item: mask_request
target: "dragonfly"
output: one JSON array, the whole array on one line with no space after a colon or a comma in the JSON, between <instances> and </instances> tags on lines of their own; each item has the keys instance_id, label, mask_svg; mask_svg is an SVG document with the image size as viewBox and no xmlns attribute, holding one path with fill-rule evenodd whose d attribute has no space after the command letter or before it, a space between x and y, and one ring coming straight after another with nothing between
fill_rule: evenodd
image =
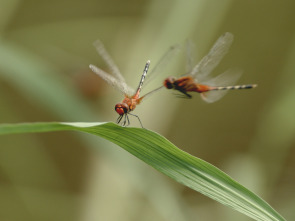
<instances>
[{"instance_id":1,"label":"dragonfly","mask_svg":"<svg viewBox=\"0 0 295 221\"><path fill-rule=\"evenodd\" d=\"M232 34L227 32L220 37L219 37L207 55L201 59L201 61L197 64L186 74L178 78L174 77L169 77L164 80L163 85L168 89L173 89L181 92L184 97L189 98L193 97L188 92L196 92L200 93L202 99L207 102L210 103L214 102L222 98L226 93L229 90L250 89L258 86L255 84L239 85L234 85L237 80L239 79L242 73L240 70L231 69L215 77L210 76L211 73L216 66L217 66L228 51L232 43L234 38ZM190 58L188 58L188 62L191 63L190 49L191 47L188 42L188 53ZM229 85L233 85L235 86L227 86Z\"/></svg>"},{"instance_id":2,"label":"dragonfly","mask_svg":"<svg viewBox=\"0 0 295 221\"><path fill-rule=\"evenodd\" d=\"M142 128L144 128L140 119L137 115L130 113L140 104L143 99L163 88L163 86L160 86L154 89L142 96L139 96L150 65L150 60L147 61L144 68L143 73L139 82L137 89L135 90L129 86L127 84L123 76L100 40L94 41L94 46L101 57L108 66L110 70L111 74L106 72L94 65L90 64L89 66L92 71L104 80L109 84L120 91L124 96L123 101L115 105L115 110L119 115L116 122L117 124L121 124L123 126L130 126L130 121L128 115L131 115L137 118ZM167 64L171 57L175 55L179 51L179 47L180 46L176 45L171 47L163 56L153 69L150 74L149 79L150 80L152 75L157 72L163 67Z\"/></svg>"}]
</instances>

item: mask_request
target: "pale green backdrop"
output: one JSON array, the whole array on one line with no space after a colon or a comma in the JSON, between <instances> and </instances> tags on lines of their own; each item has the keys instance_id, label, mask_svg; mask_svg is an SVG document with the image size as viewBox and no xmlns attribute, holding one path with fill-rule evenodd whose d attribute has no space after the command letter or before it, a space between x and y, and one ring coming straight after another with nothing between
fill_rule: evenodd
<instances>
[{"instance_id":1,"label":"pale green backdrop","mask_svg":"<svg viewBox=\"0 0 295 221\"><path fill-rule=\"evenodd\" d=\"M133 113L139 115L145 127L161 133L180 148L215 165L267 201L288 220L294 220L295 190L295 61L295 2L291 0L275 1L204 0L190 1L164 1L62 0L42 1L0 0L0 123L11 123L45 121L116 121L117 115L113 106L122 100L123 96L92 73L87 66L91 63L105 69L105 65L91 44L98 38L103 42L131 86L136 88L146 60L151 59L151 69L171 45L191 39L195 46L193 50L196 63L206 54L217 38L225 32L234 33L235 40L229 53L215 71L216 76L229 68L236 67L243 69L244 73L239 84L257 83L259 88L243 91L231 91L221 100L212 104L204 103L197 93L191 100L177 98L172 91L163 90L143 102ZM116 146L96 137L72 132L58 132L41 134L12 135L0 137L0 220L18 221L35 220L91 221L98 220L182 221L187 220L249 220L251 219L171 180ZM169 63L163 75L176 75L185 72L185 56L180 56ZM148 92L148 88L160 83L159 79L143 91ZM132 119L132 126L139 126L137 119Z\"/></svg>"}]
</instances>

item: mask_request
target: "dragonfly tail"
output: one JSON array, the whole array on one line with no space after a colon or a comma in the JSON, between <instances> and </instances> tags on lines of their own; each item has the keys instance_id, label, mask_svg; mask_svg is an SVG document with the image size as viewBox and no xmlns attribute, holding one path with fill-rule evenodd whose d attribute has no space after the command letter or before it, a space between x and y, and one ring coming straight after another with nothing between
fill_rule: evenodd
<instances>
[{"instance_id":1,"label":"dragonfly tail","mask_svg":"<svg viewBox=\"0 0 295 221\"><path fill-rule=\"evenodd\" d=\"M216 87L210 90L234 90L245 89L249 89L257 87L257 84L250 84L246 85L240 85L232 86L220 87Z\"/></svg>"}]
</instances>

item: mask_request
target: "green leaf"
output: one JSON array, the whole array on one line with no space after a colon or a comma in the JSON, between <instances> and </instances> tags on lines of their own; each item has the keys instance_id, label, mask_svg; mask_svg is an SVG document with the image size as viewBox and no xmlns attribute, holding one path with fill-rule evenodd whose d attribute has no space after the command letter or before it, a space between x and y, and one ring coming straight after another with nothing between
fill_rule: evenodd
<instances>
[{"instance_id":1,"label":"green leaf","mask_svg":"<svg viewBox=\"0 0 295 221\"><path fill-rule=\"evenodd\" d=\"M145 129L137 128L128 128L119 126L113 123L38 123L16 124L4 124L0 125L0 135L22 133L43 132L67 130L71 130L80 131L96 135L104 138L118 145L135 156L176 181L242 213L256 220L285 220L282 216L275 211L272 207L256 195L235 181L222 171L210 164L183 151L175 146L165 138L154 132Z\"/></svg>"}]
</instances>

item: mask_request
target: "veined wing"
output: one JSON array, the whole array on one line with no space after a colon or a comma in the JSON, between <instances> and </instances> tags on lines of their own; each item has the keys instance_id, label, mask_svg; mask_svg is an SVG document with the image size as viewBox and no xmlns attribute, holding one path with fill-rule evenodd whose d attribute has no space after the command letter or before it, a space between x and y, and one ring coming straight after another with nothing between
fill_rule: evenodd
<instances>
[{"instance_id":1,"label":"veined wing","mask_svg":"<svg viewBox=\"0 0 295 221\"><path fill-rule=\"evenodd\" d=\"M186 42L186 68L185 66L186 73L183 75L187 75L185 74L192 72L194 65L194 61L195 57L193 52L195 51L195 46L193 42L189 39Z\"/></svg>"},{"instance_id":2,"label":"veined wing","mask_svg":"<svg viewBox=\"0 0 295 221\"><path fill-rule=\"evenodd\" d=\"M219 63L228 51L233 41L234 36L230 33L228 32L219 37L219 38L210 50L208 54L204 57L202 59L193 69L190 74L199 82L202 83L206 78Z\"/></svg>"},{"instance_id":3,"label":"veined wing","mask_svg":"<svg viewBox=\"0 0 295 221\"><path fill-rule=\"evenodd\" d=\"M92 71L104 80L109 84L115 88L119 90L124 94L130 96L132 96L135 92L135 90L129 87L125 82L126 81L121 81L118 79L117 79L104 71L94 65L90 64L89 66Z\"/></svg>"},{"instance_id":4,"label":"veined wing","mask_svg":"<svg viewBox=\"0 0 295 221\"><path fill-rule=\"evenodd\" d=\"M201 83L210 86L233 86L238 80L241 76L242 75L242 71L237 69L230 69L214 78L207 81ZM212 90L214 91L210 91L202 93L201 92L201 96L203 100L209 103L212 103L222 98L228 91L229 90Z\"/></svg>"},{"instance_id":5,"label":"veined wing","mask_svg":"<svg viewBox=\"0 0 295 221\"><path fill-rule=\"evenodd\" d=\"M176 45L171 46L165 54L161 57L159 61L152 70L147 76L147 79L144 85L145 86L152 80L156 77L155 74L160 74L161 76L163 70L171 60L180 50L180 45L176 44ZM149 97L156 92L164 88L162 81L163 77L160 82L161 82L161 86L158 87L149 92L142 96L141 95L141 100L145 99L148 97Z\"/></svg>"},{"instance_id":6,"label":"veined wing","mask_svg":"<svg viewBox=\"0 0 295 221\"><path fill-rule=\"evenodd\" d=\"M110 69L111 75L112 73L115 77L117 79L121 82L126 82L115 63L105 48L103 44L100 40L96 40L93 44L96 49L98 53L106 63Z\"/></svg>"},{"instance_id":7,"label":"veined wing","mask_svg":"<svg viewBox=\"0 0 295 221\"><path fill-rule=\"evenodd\" d=\"M162 84L162 79L164 79L163 74L164 73L162 73L164 69L169 63L176 54L179 53L180 49L180 45L176 44L176 45L171 46L168 50L160 59L154 67L147 75L144 85L144 87L150 83L156 76L158 73L161 77L160 83Z\"/></svg>"}]
</instances>

